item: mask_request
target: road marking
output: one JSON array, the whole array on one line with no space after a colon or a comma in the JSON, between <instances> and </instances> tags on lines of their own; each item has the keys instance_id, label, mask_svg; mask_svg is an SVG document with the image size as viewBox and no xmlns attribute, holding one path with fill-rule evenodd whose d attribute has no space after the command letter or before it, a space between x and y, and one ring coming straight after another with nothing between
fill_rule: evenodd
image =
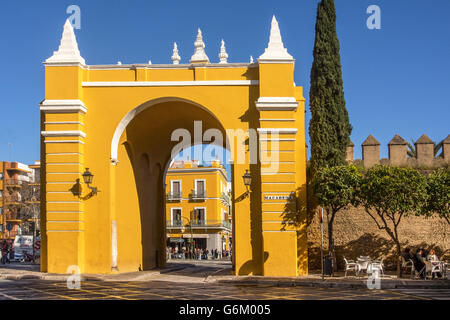
<instances>
[{"instance_id":1,"label":"road marking","mask_svg":"<svg viewBox=\"0 0 450 320\"><path fill-rule=\"evenodd\" d=\"M17 298L6 294L2 292L0 292L0 295L6 298L13 300L22 300L19 298Z\"/></svg>"},{"instance_id":2,"label":"road marking","mask_svg":"<svg viewBox=\"0 0 450 320\"><path fill-rule=\"evenodd\" d=\"M399 291L391 290L393 291L389 290L384 290L382 291L387 291L387 292L396 294L404 296L411 297L416 299L425 300L433 300L430 298L422 297L409 294Z\"/></svg>"},{"instance_id":3,"label":"road marking","mask_svg":"<svg viewBox=\"0 0 450 320\"><path fill-rule=\"evenodd\" d=\"M71 297L58 294L47 291L42 290L30 287L28 289L42 293L51 295L60 297L61 298L72 300L79 300Z\"/></svg>"},{"instance_id":4,"label":"road marking","mask_svg":"<svg viewBox=\"0 0 450 320\"><path fill-rule=\"evenodd\" d=\"M170 296L166 296L154 293L138 291L130 290L123 288L123 285L113 289L120 291L118 290L123 291L134 294L139 294L139 295L143 294L147 294L156 296L170 299L174 297ZM91 283L90 284L90 285L104 289L111 289L111 288ZM134 299L126 299L128 300L136 300ZM124 285L127 286L129 285ZM123 298L125 299L127 298Z\"/></svg>"}]
</instances>

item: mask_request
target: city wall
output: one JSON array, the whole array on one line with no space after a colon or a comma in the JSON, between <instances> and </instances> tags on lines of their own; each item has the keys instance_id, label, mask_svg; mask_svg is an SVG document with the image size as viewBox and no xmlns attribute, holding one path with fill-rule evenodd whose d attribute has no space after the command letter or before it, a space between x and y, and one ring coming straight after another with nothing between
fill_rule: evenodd
<instances>
[{"instance_id":1,"label":"city wall","mask_svg":"<svg viewBox=\"0 0 450 320\"><path fill-rule=\"evenodd\" d=\"M388 236L385 230L380 230L372 219L363 208L350 207L336 214L334 225L334 235L338 268L343 271L344 265L343 258L354 259L361 255L366 255L378 259L385 258L385 265L387 269L395 269L394 243ZM434 142L424 134L415 143L416 157L407 157L407 142L397 134L388 144L389 159L380 159L380 144L371 134L361 145L363 159L354 159L354 146L352 142L347 149L347 161L358 166L369 168L377 164L396 166L414 167L425 171L441 167L448 167L450 163L450 135L443 141L441 157L434 157ZM435 217L425 218L412 215L404 218L399 228L400 239L403 247L409 246L414 250L419 247L427 249L434 248L438 256L450 259L450 227L445 220ZM320 270L320 249L321 235L318 211L311 218L308 230L308 254L310 270ZM324 248L328 247L326 215L324 213Z\"/></svg>"}]
</instances>

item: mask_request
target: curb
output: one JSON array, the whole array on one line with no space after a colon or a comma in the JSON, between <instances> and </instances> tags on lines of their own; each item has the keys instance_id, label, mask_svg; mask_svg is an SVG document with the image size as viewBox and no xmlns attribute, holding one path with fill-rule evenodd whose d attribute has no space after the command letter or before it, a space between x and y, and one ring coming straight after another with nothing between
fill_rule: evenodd
<instances>
[{"instance_id":1,"label":"curb","mask_svg":"<svg viewBox=\"0 0 450 320\"><path fill-rule=\"evenodd\" d=\"M147 271L147 273L139 274L132 277L132 279L126 279L126 274L118 274L118 279L114 279L117 275L108 275L80 274L81 281L141 281L147 281L145 277L169 273L182 270L187 268L192 265L184 265L182 266L174 267L174 268L151 271ZM35 280L58 281L66 281L72 275L64 274L48 274L44 273L34 274L18 273L20 274L8 273L0 273L0 280ZM145 279L135 279L137 278L143 278Z\"/></svg>"},{"instance_id":2,"label":"curb","mask_svg":"<svg viewBox=\"0 0 450 320\"><path fill-rule=\"evenodd\" d=\"M219 279L215 282L220 283L239 285L239 284L248 285L265 285L281 287L308 287L331 288L340 288L363 289L368 289L366 281L360 282L356 282L320 281L290 280L261 280L257 279L247 280L221 280ZM409 283L402 281L397 282L391 281L385 281L381 280L381 289L450 289L450 282L448 281L445 283L421 284Z\"/></svg>"}]
</instances>

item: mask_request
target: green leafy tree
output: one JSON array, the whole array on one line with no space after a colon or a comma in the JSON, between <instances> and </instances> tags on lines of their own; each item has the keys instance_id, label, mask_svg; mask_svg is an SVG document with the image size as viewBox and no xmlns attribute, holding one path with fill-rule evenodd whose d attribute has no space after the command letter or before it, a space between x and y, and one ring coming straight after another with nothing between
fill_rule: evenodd
<instances>
[{"instance_id":1,"label":"green leafy tree","mask_svg":"<svg viewBox=\"0 0 450 320\"><path fill-rule=\"evenodd\" d=\"M421 213L422 215L429 216L436 214L441 218L446 220L449 225L450 223L450 170L447 168L442 168L437 170L430 174L427 178L426 185L427 193L428 197L425 205Z\"/></svg>"},{"instance_id":2,"label":"green leafy tree","mask_svg":"<svg viewBox=\"0 0 450 320\"><path fill-rule=\"evenodd\" d=\"M311 159L310 163L313 177L318 169L325 166L345 165L346 149L350 141L350 136L352 129L345 103L343 87L340 53L340 46L336 30L336 16L334 0L322 0L318 5L317 14L315 42L313 54L314 59L311 71L310 108L312 117L309 124L309 131L311 142Z\"/></svg>"},{"instance_id":3,"label":"green leafy tree","mask_svg":"<svg viewBox=\"0 0 450 320\"><path fill-rule=\"evenodd\" d=\"M314 193L320 205L326 209L327 216L328 236L328 250L331 252L334 262L336 261L333 228L333 224L337 213L351 204L356 205L359 187L362 179L362 175L355 166L351 166L343 165L344 166L326 167L320 168L317 172L313 181L313 187Z\"/></svg>"},{"instance_id":4,"label":"green leafy tree","mask_svg":"<svg viewBox=\"0 0 450 320\"><path fill-rule=\"evenodd\" d=\"M427 198L425 177L418 171L410 168L405 168L382 166L375 166L367 171L360 188L359 198L366 211L375 222L379 229L384 230L395 243L397 259L397 274L401 278L401 266L400 262L401 252L401 242L398 228L404 216L413 213L421 212Z\"/></svg>"}]
</instances>

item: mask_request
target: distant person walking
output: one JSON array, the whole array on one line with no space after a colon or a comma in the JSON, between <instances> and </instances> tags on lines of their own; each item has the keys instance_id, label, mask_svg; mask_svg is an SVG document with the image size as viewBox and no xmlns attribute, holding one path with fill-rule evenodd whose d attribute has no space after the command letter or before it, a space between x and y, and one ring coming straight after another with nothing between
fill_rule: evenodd
<instances>
[{"instance_id":1,"label":"distant person walking","mask_svg":"<svg viewBox=\"0 0 450 320\"><path fill-rule=\"evenodd\" d=\"M4 264L7 262L10 263L10 260L8 256L10 250L9 249L9 245L6 240L4 240L1 247L1 252L2 256L1 259L1 263Z\"/></svg>"}]
</instances>

